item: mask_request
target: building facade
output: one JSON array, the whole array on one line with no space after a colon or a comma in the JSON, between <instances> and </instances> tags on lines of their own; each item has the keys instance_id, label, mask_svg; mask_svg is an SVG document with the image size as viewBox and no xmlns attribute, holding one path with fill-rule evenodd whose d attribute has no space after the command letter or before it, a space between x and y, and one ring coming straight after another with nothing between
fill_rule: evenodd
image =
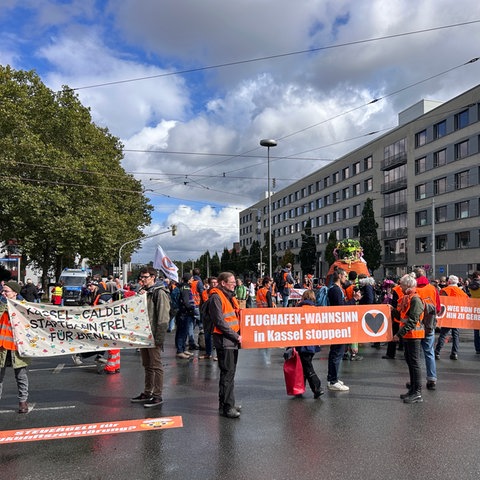
<instances>
[{"instance_id":1,"label":"building facade","mask_svg":"<svg viewBox=\"0 0 480 480\"><path fill-rule=\"evenodd\" d=\"M379 278L385 276L398 277L419 265L426 268L430 277L438 277L453 274L463 277L475 270L480 269L480 84L445 103L422 101L399 114L399 126L278 192L272 193L272 240L276 250L275 255L280 258L289 250L297 256L301 246L301 235L309 219L317 246L317 258L313 260L317 276L324 277L329 267L323 258L329 236L333 230L338 240L358 237L358 226L366 198L372 198L376 222L379 224L378 235L382 245L382 267L374 273ZM268 198L263 200L240 212L240 244L248 249L255 240L263 246L268 228ZM298 273L300 269L297 261L294 267Z\"/></svg>"}]
</instances>

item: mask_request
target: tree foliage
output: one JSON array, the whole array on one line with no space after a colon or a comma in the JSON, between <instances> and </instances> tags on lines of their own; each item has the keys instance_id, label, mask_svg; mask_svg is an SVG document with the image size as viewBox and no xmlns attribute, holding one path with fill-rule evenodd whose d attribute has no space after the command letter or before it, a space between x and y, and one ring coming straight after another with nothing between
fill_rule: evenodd
<instances>
[{"instance_id":1,"label":"tree foliage","mask_svg":"<svg viewBox=\"0 0 480 480\"><path fill-rule=\"evenodd\" d=\"M302 238L302 242L300 250L299 255L300 264L303 275L309 274L313 274L315 272L316 260L316 248L315 237L312 233L311 224L310 218L305 224L304 231L301 236Z\"/></svg>"},{"instance_id":2,"label":"tree foliage","mask_svg":"<svg viewBox=\"0 0 480 480\"><path fill-rule=\"evenodd\" d=\"M331 231L328 240L325 251L325 260L329 263L327 264L332 265L335 261L335 257L333 253L336 247L337 243L337 239L335 231Z\"/></svg>"},{"instance_id":3,"label":"tree foliage","mask_svg":"<svg viewBox=\"0 0 480 480\"><path fill-rule=\"evenodd\" d=\"M93 124L88 107L84 107L71 89L65 87L59 92L53 92L45 86L34 72L17 71L0 65L0 161L2 165L2 187L0 191L0 240L4 242L15 237L23 255L43 270L45 283L47 273L65 266L73 266L74 257L88 258L93 263L115 263L121 244L142 237L142 229L150 223L151 207L143 193L141 183L123 169L120 162L123 156L121 143L105 129ZM133 242L122 251L126 259L137 246Z\"/></svg>"},{"instance_id":4,"label":"tree foliage","mask_svg":"<svg viewBox=\"0 0 480 480\"><path fill-rule=\"evenodd\" d=\"M375 220L373 206L373 202L371 198L367 198L362 211L362 217L359 223L359 240L363 250L363 255L368 267L372 272L378 269L381 264L381 245L378 239L377 231L378 227L378 224Z\"/></svg>"}]
</instances>

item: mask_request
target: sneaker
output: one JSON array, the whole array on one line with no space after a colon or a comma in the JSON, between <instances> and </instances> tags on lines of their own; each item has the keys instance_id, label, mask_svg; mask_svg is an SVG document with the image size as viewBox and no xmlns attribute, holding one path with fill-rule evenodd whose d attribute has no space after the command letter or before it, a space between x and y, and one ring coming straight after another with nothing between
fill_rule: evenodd
<instances>
[{"instance_id":1,"label":"sneaker","mask_svg":"<svg viewBox=\"0 0 480 480\"><path fill-rule=\"evenodd\" d=\"M77 355L72 355L72 359L74 364L77 366L79 366L83 364L83 363L79 354L75 354Z\"/></svg>"},{"instance_id":2,"label":"sneaker","mask_svg":"<svg viewBox=\"0 0 480 480\"><path fill-rule=\"evenodd\" d=\"M423 399L421 393L413 393L402 400L404 401L402 402L409 404L415 403L419 403L423 402Z\"/></svg>"},{"instance_id":3,"label":"sneaker","mask_svg":"<svg viewBox=\"0 0 480 480\"><path fill-rule=\"evenodd\" d=\"M458 360L458 355L456 353L452 353L450 356L450 359L454 360Z\"/></svg>"},{"instance_id":4,"label":"sneaker","mask_svg":"<svg viewBox=\"0 0 480 480\"><path fill-rule=\"evenodd\" d=\"M152 397L152 399L146 403L144 405L145 408L149 408L159 406L163 403L163 401L162 397Z\"/></svg>"},{"instance_id":5,"label":"sneaker","mask_svg":"<svg viewBox=\"0 0 480 480\"><path fill-rule=\"evenodd\" d=\"M95 359L95 363L99 363L106 364L107 362L107 361L103 356L99 355L97 355Z\"/></svg>"},{"instance_id":6,"label":"sneaker","mask_svg":"<svg viewBox=\"0 0 480 480\"><path fill-rule=\"evenodd\" d=\"M426 388L429 390L436 390L436 381L427 381Z\"/></svg>"},{"instance_id":7,"label":"sneaker","mask_svg":"<svg viewBox=\"0 0 480 480\"><path fill-rule=\"evenodd\" d=\"M185 352L180 352L176 354L177 359L178 358L185 359L189 359L192 357Z\"/></svg>"},{"instance_id":8,"label":"sneaker","mask_svg":"<svg viewBox=\"0 0 480 480\"><path fill-rule=\"evenodd\" d=\"M190 357L193 357L194 355L194 353L189 351L185 351L182 353L184 353Z\"/></svg>"},{"instance_id":9,"label":"sneaker","mask_svg":"<svg viewBox=\"0 0 480 480\"><path fill-rule=\"evenodd\" d=\"M438 360L440 359L440 354L436 352L435 353L435 359Z\"/></svg>"},{"instance_id":10,"label":"sneaker","mask_svg":"<svg viewBox=\"0 0 480 480\"><path fill-rule=\"evenodd\" d=\"M396 358L389 355L384 355L380 358L384 359L388 359L393 360Z\"/></svg>"},{"instance_id":11,"label":"sneaker","mask_svg":"<svg viewBox=\"0 0 480 480\"><path fill-rule=\"evenodd\" d=\"M153 396L142 392L141 394L135 397L131 398L131 402L134 403L144 403L153 400Z\"/></svg>"},{"instance_id":12,"label":"sneaker","mask_svg":"<svg viewBox=\"0 0 480 480\"><path fill-rule=\"evenodd\" d=\"M336 383L329 383L327 388L331 391L348 391L349 389L349 387L345 385L340 381L338 379Z\"/></svg>"},{"instance_id":13,"label":"sneaker","mask_svg":"<svg viewBox=\"0 0 480 480\"><path fill-rule=\"evenodd\" d=\"M352 354L350 358L350 361L359 361L363 360L363 356L361 356L357 354Z\"/></svg>"},{"instance_id":14,"label":"sneaker","mask_svg":"<svg viewBox=\"0 0 480 480\"><path fill-rule=\"evenodd\" d=\"M223 415L228 418L230 418L234 419L239 418L241 414L240 413L238 410L232 407L225 411L224 411Z\"/></svg>"},{"instance_id":15,"label":"sneaker","mask_svg":"<svg viewBox=\"0 0 480 480\"><path fill-rule=\"evenodd\" d=\"M412 393L410 390L403 394L400 394L400 399L404 400L405 399L412 395Z\"/></svg>"},{"instance_id":16,"label":"sneaker","mask_svg":"<svg viewBox=\"0 0 480 480\"><path fill-rule=\"evenodd\" d=\"M201 359L212 359L212 355L208 355L204 354L206 355L202 355L197 358Z\"/></svg>"},{"instance_id":17,"label":"sneaker","mask_svg":"<svg viewBox=\"0 0 480 480\"><path fill-rule=\"evenodd\" d=\"M325 393L323 389L321 387L320 389L314 392L314 399L318 399L319 397Z\"/></svg>"}]
</instances>

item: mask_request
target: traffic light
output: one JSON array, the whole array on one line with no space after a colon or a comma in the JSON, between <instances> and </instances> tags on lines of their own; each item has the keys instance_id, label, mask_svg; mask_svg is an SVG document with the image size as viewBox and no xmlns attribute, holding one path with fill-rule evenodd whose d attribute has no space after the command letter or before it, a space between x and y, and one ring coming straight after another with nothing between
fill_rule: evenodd
<instances>
[{"instance_id":1,"label":"traffic light","mask_svg":"<svg viewBox=\"0 0 480 480\"><path fill-rule=\"evenodd\" d=\"M172 227L171 228L172 236L176 236L177 228L178 227L174 224L170 226Z\"/></svg>"}]
</instances>

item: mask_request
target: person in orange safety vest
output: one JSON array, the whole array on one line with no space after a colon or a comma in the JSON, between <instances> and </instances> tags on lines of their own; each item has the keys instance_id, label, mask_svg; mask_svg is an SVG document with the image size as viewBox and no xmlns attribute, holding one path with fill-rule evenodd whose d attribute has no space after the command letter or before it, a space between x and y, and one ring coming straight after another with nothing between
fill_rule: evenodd
<instances>
[{"instance_id":1,"label":"person in orange safety vest","mask_svg":"<svg viewBox=\"0 0 480 480\"><path fill-rule=\"evenodd\" d=\"M400 280L399 284L404 294L398 305L398 310L400 314L400 327L394 338L395 341L402 337L404 341L405 359L408 366L410 377L409 387L408 392L399 396L404 402L408 404L423 402L422 392L420 360L421 340L425 335L422 323L424 304L422 300L416 292L417 282L413 273L404 275Z\"/></svg>"}]
</instances>

